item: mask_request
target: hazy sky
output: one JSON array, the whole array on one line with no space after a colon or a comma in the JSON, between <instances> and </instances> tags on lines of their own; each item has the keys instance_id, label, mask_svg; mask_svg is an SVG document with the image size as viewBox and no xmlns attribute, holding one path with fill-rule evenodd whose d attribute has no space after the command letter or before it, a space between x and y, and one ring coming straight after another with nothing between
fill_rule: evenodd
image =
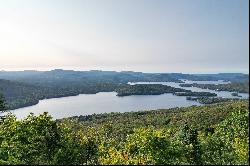
<instances>
[{"instance_id":1,"label":"hazy sky","mask_svg":"<svg viewBox=\"0 0 250 166\"><path fill-rule=\"evenodd\" d=\"M51 69L58 68L84 70L94 69L113 70L131 70L149 72L215 73L220 72L249 72L249 4L248 0L0 0L0 70L33 69Z\"/></svg>"}]
</instances>

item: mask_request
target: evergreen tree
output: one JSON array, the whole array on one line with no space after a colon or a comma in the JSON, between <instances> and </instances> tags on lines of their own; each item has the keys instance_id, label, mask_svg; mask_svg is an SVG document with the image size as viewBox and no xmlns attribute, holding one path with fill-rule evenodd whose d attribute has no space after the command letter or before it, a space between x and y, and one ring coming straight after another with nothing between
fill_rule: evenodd
<instances>
[{"instance_id":1,"label":"evergreen tree","mask_svg":"<svg viewBox=\"0 0 250 166\"><path fill-rule=\"evenodd\" d=\"M2 94L0 94L0 112L4 112L2 111L6 110L6 104L4 98Z\"/></svg>"}]
</instances>

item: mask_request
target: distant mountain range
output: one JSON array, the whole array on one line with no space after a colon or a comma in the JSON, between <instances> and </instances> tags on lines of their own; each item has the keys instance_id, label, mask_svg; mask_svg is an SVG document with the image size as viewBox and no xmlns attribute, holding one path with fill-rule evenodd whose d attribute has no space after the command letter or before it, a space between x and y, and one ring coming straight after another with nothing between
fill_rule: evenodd
<instances>
[{"instance_id":1,"label":"distant mountain range","mask_svg":"<svg viewBox=\"0 0 250 166\"><path fill-rule=\"evenodd\" d=\"M193 74L171 73L148 73L128 71L123 71L119 72L113 71L103 71L99 70L81 71L54 69L56 70L46 71L27 70L21 71L0 71L0 79L4 79L13 80L24 82L31 82L43 79L43 81L47 81L48 79L55 80L59 80L63 79L64 81L74 79L78 80L85 79L95 79L105 81L113 81L123 83L134 81L174 81L178 82L182 79L201 81L222 80L235 82L240 81L245 81L249 79L249 74L237 73L229 73L207 74Z\"/></svg>"}]
</instances>

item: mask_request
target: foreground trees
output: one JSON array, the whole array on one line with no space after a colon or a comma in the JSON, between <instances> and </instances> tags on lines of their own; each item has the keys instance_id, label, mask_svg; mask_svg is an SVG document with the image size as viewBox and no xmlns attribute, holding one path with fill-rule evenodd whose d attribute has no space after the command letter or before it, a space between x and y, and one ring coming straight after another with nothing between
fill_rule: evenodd
<instances>
[{"instance_id":1,"label":"foreground trees","mask_svg":"<svg viewBox=\"0 0 250 166\"><path fill-rule=\"evenodd\" d=\"M247 101L234 102L224 103L211 106L195 107L191 107L180 109L177 108L166 110L167 116L165 116L163 111L158 112L154 111L122 114L114 113L99 115L87 116L81 120L76 118L69 118L62 120L53 120L51 116L47 113L37 116L31 114L26 118L22 120L18 120L11 114L6 115L0 122L0 164L61 164L59 165L70 164L78 165L87 164L193 164L249 164L249 126L248 122L249 118L249 107ZM153 118L163 122L156 123ZM160 117L164 117L165 121L161 121Z\"/></svg>"},{"instance_id":2,"label":"foreground trees","mask_svg":"<svg viewBox=\"0 0 250 166\"><path fill-rule=\"evenodd\" d=\"M90 162L94 159L97 146L95 144L92 140L86 139L83 137L79 138L78 135L66 127L60 126L46 113L45 113L37 117L31 114L25 119L21 121L17 121L15 116L8 114L5 118L1 120L0 125L0 164L82 164Z\"/></svg>"}]
</instances>

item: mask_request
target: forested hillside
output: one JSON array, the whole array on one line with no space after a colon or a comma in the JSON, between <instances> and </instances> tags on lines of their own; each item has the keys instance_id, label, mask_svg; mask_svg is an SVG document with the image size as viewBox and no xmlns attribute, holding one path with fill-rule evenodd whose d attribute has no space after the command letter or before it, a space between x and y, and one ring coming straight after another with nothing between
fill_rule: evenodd
<instances>
[{"instance_id":1,"label":"forested hillside","mask_svg":"<svg viewBox=\"0 0 250 166\"><path fill-rule=\"evenodd\" d=\"M0 120L0 164L107 164L189 164L193 165L204 164L249 164L249 103L246 99L240 101L228 102L206 106L196 106L184 108L176 108L141 112L96 114L92 115L68 118L54 121L47 113L39 116L32 115L21 121L17 120L13 115L9 114L5 118Z\"/></svg>"},{"instance_id":2,"label":"forested hillside","mask_svg":"<svg viewBox=\"0 0 250 166\"><path fill-rule=\"evenodd\" d=\"M0 79L0 94L1 92L4 96L8 104L8 108L15 108L27 106L35 104L37 104L39 100L39 95L41 95L43 90L35 86L21 83L7 80L4 80Z\"/></svg>"},{"instance_id":3,"label":"forested hillside","mask_svg":"<svg viewBox=\"0 0 250 166\"><path fill-rule=\"evenodd\" d=\"M48 87L44 86L36 85L14 81L4 80L0 79L0 91L4 96L6 100L8 109L13 109L32 105L36 104L41 100L47 98L55 98L69 96L74 96L82 93L87 94L94 94L98 92L107 92L114 91L115 88L117 88L118 84L106 83L89 83L83 82L79 84L70 84L73 86L56 87L57 86L52 87L48 86Z\"/></svg>"},{"instance_id":4,"label":"forested hillside","mask_svg":"<svg viewBox=\"0 0 250 166\"><path fill-rule=\"evenodd\" d=\"M58 69L48 71L28 71L30 70L22 71L0 71L0 79L4 79L11 80L43 86L63 86L63 85L67 86L71 83L78 83L84 81L84 82L115 83L140 82L149 82L147 81L156 82L167 81L177 82L181 82L180 78L181 79L193 80L200 81L209 81L222 80L234 82L239 82L246 81L250 78L248 74L236 73L230 73L208 74L193 74L171 73L147 73L128 71L117 72L115 71L104 71L98 70L84 71L64 70Z\"/></svg>"},{"instance_id":5,"label":"forested hillside","mask_svg":"<svg viewBox=\"0 0 250 166\"><path fill-rule=\"evenodd\" d=\"M63 87L68 86L73 83L73 84L80 84L81 82L88 83L125 83L129 82L148 81L168 81L179 82L181 81L174 77L170 74L158 73L151 73L132 72L126 71L128 72L104 71L93 70L91 71L81 71L65 70L58 69L54 70L41 72L32 71L32 72L25 71L13 72L0 72L0 79L4 79L17 81L27 83L33 84L41 86L52 87L52 86Z\"/></svg>"}]
</instances>

